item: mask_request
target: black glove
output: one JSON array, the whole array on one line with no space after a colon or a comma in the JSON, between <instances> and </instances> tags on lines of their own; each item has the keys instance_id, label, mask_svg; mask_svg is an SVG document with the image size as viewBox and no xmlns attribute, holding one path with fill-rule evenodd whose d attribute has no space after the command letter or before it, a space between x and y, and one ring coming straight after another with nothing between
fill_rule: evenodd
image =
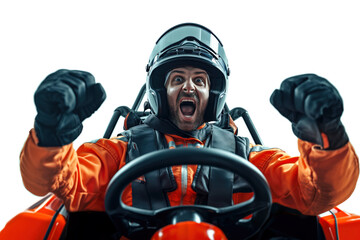
<instances>
[{"instance_id":1,"label":"black glove","mask_svg":"<svg viewBox=\"0 0 360 240\"><path fill-rule=\"evenodd\" d=\"M340 118L343 112L343 101L337 89L327 80L314 74L305 74L285 79L282 83L280 89L275 90L271 96L270 101L275 108L285 117L292 122L292 128L295 135L299 138L306 141L318 144L327 149L336 149L345 145L348 141L348 137L342 124ZM327 136L328 144L324 141L322 133Z\"/></svg>"},{"instance_id":2,"label":"black glove","mask_svg":"<svg viewBox=\"0 0 360 240\"><path fill-rule=\"evenodd\" d=\"M100 83L95 83L94 77L88 72L72 70L66 70L62 69L55 72L46 77L36 91L34 97L36 108L38 113L35 119L35 129L39 142L38 146L62 146L73 142L80 134L83 128L82 121L92 115L101 105L106 98L106 94Z\"/></svg>"}]
</instances>

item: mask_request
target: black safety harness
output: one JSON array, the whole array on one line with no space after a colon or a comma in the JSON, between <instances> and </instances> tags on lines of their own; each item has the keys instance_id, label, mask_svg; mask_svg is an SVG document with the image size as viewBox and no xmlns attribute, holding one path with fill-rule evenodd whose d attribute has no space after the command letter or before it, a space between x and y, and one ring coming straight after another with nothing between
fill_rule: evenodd
<instances>
[{"instance_id":1,"label":"black safety harness","mask_svg":"<svg viewBox=\"0 0 360 240\"><path fill-rule=\"evenodd\" d=\"M232 194L235 192L251 192L251 190L240 176L234 176L233 173L216 167L204 166L198 166L191 187L197 194L195 204L204 204L217 207L229 206L232 205ZM145 209L159 209L170 205L167 193L175 190L177 186L171 167L161 169L145 174L144 179L138 179L132 182L132 192L133 206ZM126 137L128 141L127 162L129 162L144 154L163 149L167 149L168 147L164 134L150 126L152 121L151 120L136 126L120 134ZM249 142L247 138L242 138L234 135L232 131L225 130L213 124L209 124L206 127L210 128L209 134L207 134L205 147L221 149L238 155L246 159L249 152Z\"/></svg>"}]
</instances>

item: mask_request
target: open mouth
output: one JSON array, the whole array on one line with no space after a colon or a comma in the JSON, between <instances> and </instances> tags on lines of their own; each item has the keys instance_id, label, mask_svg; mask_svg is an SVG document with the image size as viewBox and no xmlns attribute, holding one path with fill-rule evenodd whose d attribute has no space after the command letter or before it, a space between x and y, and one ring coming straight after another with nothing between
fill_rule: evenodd
<instances>
[{"instance_id":1,"label":"open mouth","mask_svg":"<svg viewBox=\"0 0 360 240\"><path fill-rule=\"evenodd\" d=\"M185 99L187 100L182 100L180 104L180 109L183 115L186 116L192 116L194 113L196 109L196 105L194 101L193 100L189 100Z\"/></svg>"}]
</instances>

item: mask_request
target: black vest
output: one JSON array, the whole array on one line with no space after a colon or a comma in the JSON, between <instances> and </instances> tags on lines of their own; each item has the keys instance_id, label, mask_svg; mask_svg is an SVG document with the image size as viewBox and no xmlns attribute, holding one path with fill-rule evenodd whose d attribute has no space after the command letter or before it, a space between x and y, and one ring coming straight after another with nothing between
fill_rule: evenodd
<instances>
[{"instance_id":1,"label":"black vest","mask_svg":"<svg viewBox=\"0 0 360 240\"><path fill-rule=\"evenodd\" d=\"M195 204L201 204L219 207L229 206L232 205L232 194L238 192L251 192L251 190L242 178L228 171L216 167L202 166L198 166L191 187L197 194ZM145 209L157 209L170 206L167 192L173 191L178 187L175 180L171 167L168 167L145 174L145 181L137 180L132 182L132 192L133 206ZM147 153L162 149L168 148L164 135L159 131L154 129L151 123L149 125L143 124L134 127L120 134L126 137L128 141L127 163L138 157ZM249 152L249 142L247 138L235 136L233 132L218 127L212 124L208 124L202 134L202 138L206 139L205 147L217 148L231 152L247 159ZM216 192L211 190L216 188Z\"/></svg>"}]
</instances>

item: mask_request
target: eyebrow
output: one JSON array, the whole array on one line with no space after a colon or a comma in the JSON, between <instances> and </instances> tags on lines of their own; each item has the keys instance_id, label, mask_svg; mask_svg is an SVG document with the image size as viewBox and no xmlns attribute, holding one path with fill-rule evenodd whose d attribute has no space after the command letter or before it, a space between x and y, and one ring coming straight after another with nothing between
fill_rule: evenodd
<instances>
[{"instance_id":1,"label":"eyebrow","mask_svg":"<svg viewBox=\"0 0 360 240\"><path fill-rule=\"evenodd\" d=\"M165 86L167 85L168 81L169 78L171 74L176 73L185 74L185 71L177 70L173 70L169 72L168 73L165 80L164 85ZM208 77L206 77L209 87L211 84L211 83L208 73L205 71L198 71L194 73L197 74L204 74Z\"/></svg>"}]
</instances>

